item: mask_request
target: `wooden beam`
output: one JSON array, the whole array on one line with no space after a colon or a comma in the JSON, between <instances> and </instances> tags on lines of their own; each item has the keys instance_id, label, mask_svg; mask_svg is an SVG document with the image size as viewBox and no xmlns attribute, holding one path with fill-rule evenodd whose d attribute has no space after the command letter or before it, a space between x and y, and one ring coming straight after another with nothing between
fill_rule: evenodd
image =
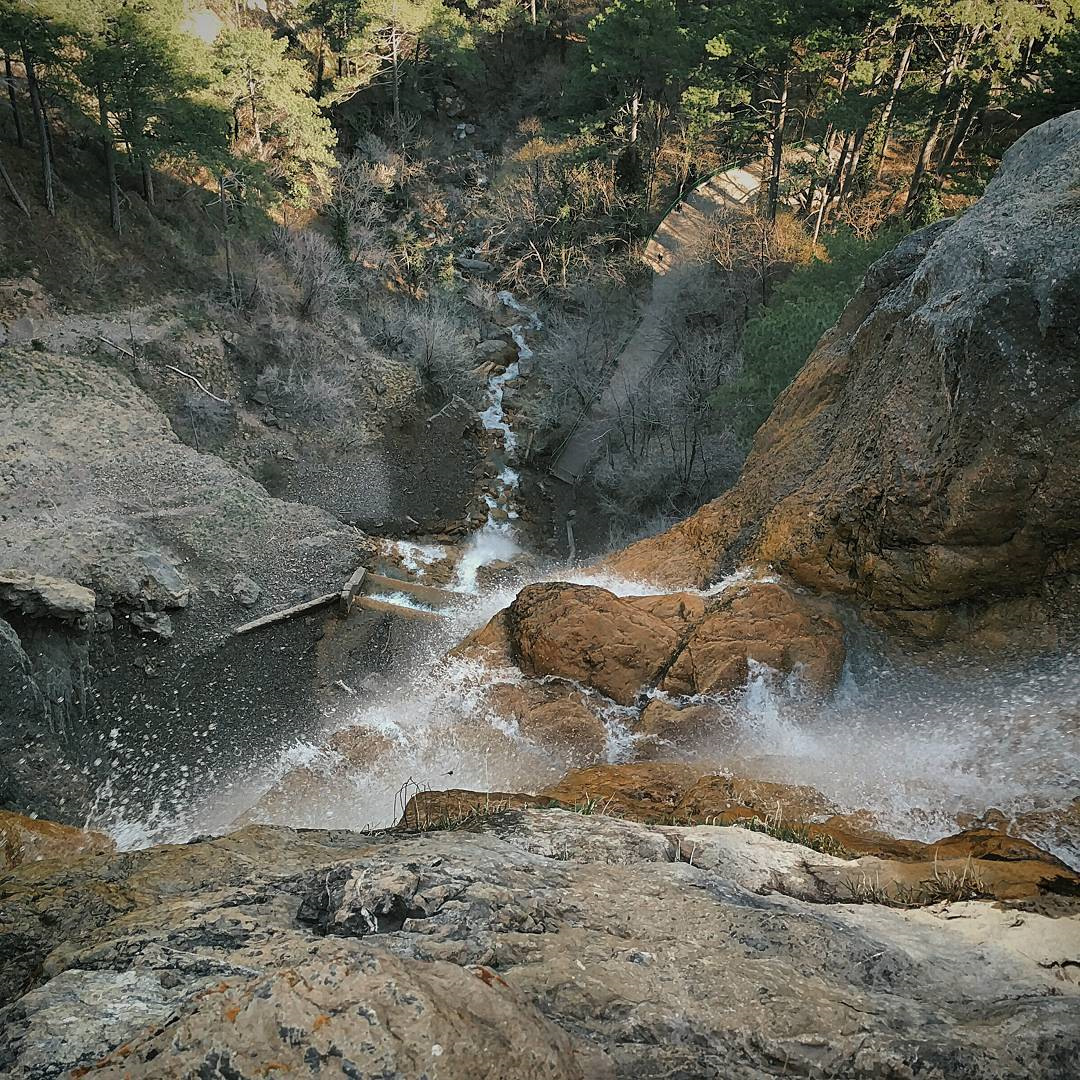
<instances>
[{"instance_id":1,"label":"wooden beam","mask_svg":"<svg viewBox=\"0 0 1080 1080\"><path fill-rule=\"evenodd\" d=\"M439 621L444 617L438 612L412 608L402 606L363 594L356 597L353 602L353 606L375 612L396 615L423 621Z\"/></svg>"},{"instance_id":2,"label":"wooden beam","mask_svg":"<svg viewBox=\"0 0 1080 1080\"><path fill-rule=\"evenodd\" d=\"M326 606L339 600L340 593L336 592L323 595L296 605L287 609L263 616L236 628L233 632L234 636L248 633L252 631L282 622Z\"/></svg>"},{"instance_id":3,"label":"wooden beam","mask_svg":"<svg viewBox=\"0 0 1080 1080\"><path fill-rule=\"evenodd\" d=\"M368 573L365 578L363 591L369 595L375 590L405 593L433 606L444 606L453 602L457 597L455 593L409 581Z\"/></svg>"},{"instance_id":4,"label":"wooden beam","mask_svg":"<svg viewBox=\"0 0 1080 1080\"><path fill-rule=\"evenodd\" d=\"M353 600L361 590L367 572L365 566L360 566L353 573L343 587L339 595L338 610L341 617L347 617L350 611Z\"/></svg>"}]
</instances>

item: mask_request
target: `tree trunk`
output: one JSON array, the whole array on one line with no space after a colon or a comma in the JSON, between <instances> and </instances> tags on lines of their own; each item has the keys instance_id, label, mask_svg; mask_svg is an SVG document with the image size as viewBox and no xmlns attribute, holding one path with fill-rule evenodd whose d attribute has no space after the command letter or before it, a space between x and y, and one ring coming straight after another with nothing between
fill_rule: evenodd
<instances>
[{"instance_id":1,"label":"tree trunk","mask_svg":"<svg viewBox=\"0 0 1080 1080\"><path fill-rule=\"evenodd\" d=\"M323 88L325 73L325 41L324 36L320 35L319 49L317 58L316 75L316 79L313 94L316 101L321 100L323 93Z\"/></svg>"},{"instance_id":2,"label":"tree trunk","mask_svg":"<svg viewBox=\"0 0 1080 1080\"><path fill-rule=\"evenodd\" d=\"M878 159L874 174L875 180L880 178L888 146L892 120L898 95L909 68L915 42L914 35L909 40L902 54L890 89L890 93L878 122L878 126L881 132L881 142Z\"/></svg>"},{"instance_id":3,"label":"tree trunk","mask_svg":"<svg viewBox=\"0 0 1080 1080\"><path fill-rule=\"evenodd\" d=\"M770 223L775 221L778 207L784 132L787 114L789 80L786 68L781 77L781 85L779 97L774 107L774 122L771 142L770 163L770 174L767 199L767 217Z\"/></svg>"},{"instance_id":4,"label":"tree trunk","mask_svg":"<svg viewBox=\"0 0 1080 1080\"><path fill-rule=\"evenodd\" d=\"M400 79L399 62L400 40L397 28L392 28L391 35L392 77L393 111L393 121L400 140Z\"/></svg>"},{"instance_id":5,"label":"tree trunk","mask_svg":"<svg viewBox=\"0 0 1080 1080\"><path fill-rule=\"evenodd\" d=\"M958 37L951 56L942 74L933 119L921 146L911 180L904 213L910 212L917 204L921 191L923 179L931 163L935 149L939 141L952 97L950 89L968 41L967 35L960 33Z\"/></svg>"},{"instance_id":6,"label":"tree trunk","mask_svg":"<svg viewBox=\"0 0 1080 1080\"><path fill-rule=\"evenodd\" d=\"M630 108L630 124L628 140L630 146L635 147L638 141L640 124L640 113L642 98L640 87L635 87L631 97Z\"/></svg>"},{"instance_id":7,"label":"tree trunk","mask_svg":"<svg viewBox=\"0 0 1080 1080\"><path fill-rule=\"evenodd\" d=\"M233 274L231 258L231 248L229 234L229 220L224 177L223 173L219 177L219 192L226 267L227 285L230 300L235 304L236 296L235 280Z\"/></svg>"},{"instance_id":8,"label":"tree trunk","mask_svg":"<svg viewBox=\"0 0 1080 1080\"><path fill-rule=\"evenodd\" d=\"M110 224L112 229L118 236L121 232L121 226L114 146L103 87L99 83L97 90L99 118L102 134L102 145L105 161L110 211Z\"/></svg>"},{"instance_id":9,"label":"tree trunk","mask_svg":"<svg viewBox=\"0 0 1080 1080\"><path fill-rule=\"evenodd\" d=\"M857 171L868 130L864 125L857 134L850 154L845 173L841 181L838 196L841 202L855 191Z\"/></svg>"},{"instance_id":10,"label":"tree trunk","mask_svg":"<svg viewBox=\"0 0 1080 1080\"><path fill-rule=\"evenodd\" d=\"M980 86L965 107L957 114L949 140L937 168L938 175L942 175L951 168L978 115L985 106L987 98L987 92Z\"/></svg>"},{"instance_id":11,"label":"tree trunk","mask_svg":"<svg viewBox=\"0 0 1080 1080\"><path fill-rule=\"evenodd\" d=\"M152 170L147 162L144 159L141 163L141 167L144 199L148 207L152 210L156 207L156 198Z\"/></svg>"},{"instance_id":12,"label":"tree trunk","mask_svg":"<svg viewBox=\"0 0 1080 1080\"><path fill-rule=\"evenodd\" d=\"M53 179L53 169L47 118L41 96L33 59L28 50L24 48L23 53L24 66L26 73L29 94L38 132L39 151L46 207L49 215L56 215Z\"/></svg>"},{"instance_id":13,"label":"tree trunk","mask_svg":"<svg viewBox=\"0 0 1080 1080\"><path fill-rule=\"evenodd\" d=\"M261 150L262 146L261 131L258 114L254 83L253 80L249 79L248 87L249 91L249 106L251 123L252 123L254 143L257 149Z\"/></svg>"},{"instance_id":14,"label":"tree trunk","mask_svg":"<svg viewBox=\"0 0 1080 1080\"><path fill-rule=\"evenodd\" d=\"M2 160L0 160L0 177L12 198L18 207L28 218L31 216L29 210L13 182Z\"/></svg>"},{"instance_id":15,"label":"tree trunk","mask_svg":"<svg viewBox=\"0 0 1080 1080\"><path fill-rule=\"evenodd\" d=\"M12 70L12 63L10 55L5 52L5 79L7 86L17 143L18 147L24 147L26 143L22 120L17 101L15 82Z\"/></svg>"}]
</instances>

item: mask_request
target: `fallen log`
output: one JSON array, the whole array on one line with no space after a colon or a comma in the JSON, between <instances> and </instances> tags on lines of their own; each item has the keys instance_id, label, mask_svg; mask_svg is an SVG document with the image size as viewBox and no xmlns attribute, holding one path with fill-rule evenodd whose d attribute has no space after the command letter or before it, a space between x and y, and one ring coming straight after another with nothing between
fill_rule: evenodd
<instances>
[{"instance_id":1,"label":"fallen log","mask_svg":"<svg viewBox=\"0 0 1080 1080\"><path fill-rule=\"evenodd\" d=\"M406 607L384 600L380 600L368 595L361 594L353 600L354 606L374 612L390 614L423 621L437 621L444 617L438 612Z\"/></svg>"},{"instance_id":2,"label":"fallen log","mask_svg":"<svg viewBox=\"0 0 1080 1080\"><path fill-rule=\"evenodd\" d=\"M277 612L262 616L238 627L233 632L234 636L248 633L255 630L279 623L326 606L339 600L340 592L334 592L317 597Z\"/></svg>"}]
</instances>

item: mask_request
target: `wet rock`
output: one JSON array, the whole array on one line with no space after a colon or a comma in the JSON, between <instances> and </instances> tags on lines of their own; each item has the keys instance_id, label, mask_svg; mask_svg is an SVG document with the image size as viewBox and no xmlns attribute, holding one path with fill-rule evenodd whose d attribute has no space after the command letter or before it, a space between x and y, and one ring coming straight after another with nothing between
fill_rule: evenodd
<instances>
[{"instance_id":1,"label":"wet rock","mask_svg":"<svg viewBox=\"0 0 1080 1080\"><path fill-rule=\"evenodd\" d=\"M250 607L257 603L261 596L261 588L252 578L242 573L237 573L231 580L229 584L230 591L239 604L245 607Z\"/></svg>"},{"instance_id":2,"label":"wet rock","mask_svg":"<svg viewBox=\"0 0 1080 1080\"><path fill-rule=\"evenodd\" d=\"M477 363L494 365L497 371L503 370L518 359L517 346L511 341L500 339L488 339L480 342L476 347L475 355Z\"/></svg>"},{"instance_id":3,"label":"wet rock","mask_svg":"<svg viewBox=\"0 0 1080 1080\"><path fill-rule=\"evenodd\" d=\"M702 586L719 579L734 566L771 564L800 585L850 598L868 615L904 637L965 639L981 619L994 626L995 644L1027 651L1045 645L1052 625L1066 632L1080 611L1073 567L1080 534L1076 445L1080 376L1074 345L1080 330L1080 223L1072 209L1072 193L1080 181L1080 111L1032 128L1008 151L983 197L955 221L938 223L911 236L872 266L838 323L825 336L757 433L740 480L731 490L664 534L638 543L607 561L609 569L629 579ZM1016 618L994 619L989 612L1003 603Z\"/></svg>"},{"instance_id":4,"label":"wet rock","mask_svg":"<svg viewBox=\"0 0 1080 1080\"><path fill-rule=\"evenodd\" d=\"M27 573L12 569L0 570L0 605L13 609L23 615L35 618L52 618L68 622L81 620L94 613L96 598L93 591L72 581L39 574Z\"/></svg>"},{"instance_id":5,"label":"wet rock","mask_svg":"<svg viewBox=\"0 0 1080 1080\"><path fill-rule=\"evenodd\" d=\"M491 791L475 791L464 789L450 789L438 791L420 791L409 799L394 828L419 831L463 825L473 819L487 819L503 812L534 807L551 808L559 805L556 801L542 796L519 793Z\"/></svg>"},{"instance_id":6,"label":"wet rock","mask_svg":"<svg viewBox=\"0 0 1080 1080\"><path fill-rule=\"evenodd\" d=\"M604 813L644 822L670 822L685 793L691 788L706 769L690 764L657 762L620 765L596 765L571 771L557 783L542 789L541 794L570 806L587 804L603 807Z\"/></svg>"},{"instance_id":7,"label":"wet rock","mask_svg":"<svg viewBox=\"0 0 1080 1080\"><path fill-rule=\"evenodd\" d=\"M711 730L718 723L718 714L715 707L707 705L692 705L681 707L663 699L657 698L648 702L634 727L634 733L649 740L649 756L680 748L690 748Z\"/></svg>"},{"instance_id":8,"label":"wet rock","mask_svg":"<svg viewBox=\"0 0 1080 1080\"><path fill-rule=\"evenodd\" d=\"M85 854L101 854L115 851L115 842L102 833L76 828L0 810L0 852L4 869L12 869L29 862L58 859L69 860Z\"/></svg>"},{"instance_id":9,"label":"wet rock","mask_svg":"<svg viewBox=\"0 0 1080 1080\"><path fill-rule=\"evenodd\" d=\"M679 639L676 631L655 616L599 587L553 583L527 586L507 609L507 629L513 654L524 673L535 676L558 676L592 687L624 706L632 703L641 691L654 683L677 650Z\"/></svg>"},{"instance_id":10,"label":"wet rock","mask_svg":"<svg viewBox=\"0 0 1080 1080\"><path fill-rule=\"evenodd\" d=\"M545 683L528 683L524 685L506 684L493 686L487 696L491 709L516 725L522 737L558 755L559 759L573 765L582 765L602 758L607 740L606 728L582 691L573 686Z\"/></svg>"},{"instance_id":11,"label":"wet rock","mask_svg":"<svg viewBox=\"0 0 1080 1080\"><path fill-rule=\"evenodd\" d=\"M746 684L751 660L780 672L795 673L814 689L825 693L835 688L841 674L845 657L842 623L820 603L775 583L756 583L730 591L692 629L659 686L665 691L683 695L705 694L720 690L733 689Z\"/></svg>"},{"instance_id":12,"label":"wet rock","mask_svg":"<svg viewBox=\"0 0 1080 1080\"><path fill-rule=\"evenodd\" d=\"M675 817L698 821L717 821L736 820L747 812L762 821L788 825L803 824L819 820L835 812L835 808L820 792L809 786L784 784L733 776L708 775L698 778L686 791L675 809Z\"/></svg>"}]
</instances>

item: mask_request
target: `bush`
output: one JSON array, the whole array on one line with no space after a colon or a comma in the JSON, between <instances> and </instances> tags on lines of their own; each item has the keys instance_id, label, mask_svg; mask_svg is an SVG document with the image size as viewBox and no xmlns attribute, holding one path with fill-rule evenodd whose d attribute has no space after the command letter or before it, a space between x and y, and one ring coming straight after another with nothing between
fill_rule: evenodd
<instances>
[{"instance_id":1,"label":"bush","mask_svg":"<svg viewBox=\"0 0 1080 1080\"><path fill-rule=\"evenodd\" d=\"M723 386L712 399L717 408L730 416L738 437L748 441L770 412L778 395L784 390L804 364L825 331L833 326L858 288L868 267L900 240L903 231L898 226L863 241L846 229L825 239L827 257L795 270L775 291L767 306L747 324L742 339L742 375Z\"/></svg>"}]
</instances>

